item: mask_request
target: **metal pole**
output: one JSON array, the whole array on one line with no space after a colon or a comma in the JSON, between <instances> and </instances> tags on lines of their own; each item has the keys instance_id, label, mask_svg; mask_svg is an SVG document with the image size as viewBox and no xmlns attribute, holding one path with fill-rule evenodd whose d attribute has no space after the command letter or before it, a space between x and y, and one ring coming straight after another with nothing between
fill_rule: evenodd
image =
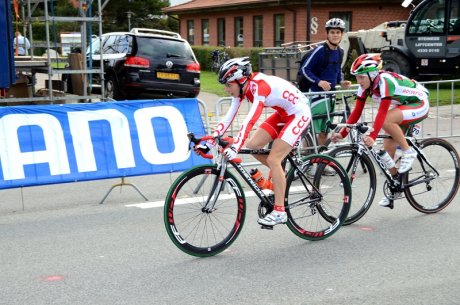
<instances>
[{"instance_id":1,"label":"metal pole","mask_svg":"<svg viewBox=\"0 0 460 305\"><path fill-rule=\"evenodd\" d=\"M132 12L130 11L127 12L128 26L128 31L132 30L131 29L131 18Z\"/></svg>"},{"instance_id":2,"label":"metal pole","mask_svg":"<svg viewBox=\"0 0 460 305\"><path fill-rule=\"evenodd\" d=\"M81 25L81 43L80 50L83 70L87 71L86 49L87 41L87 22L89 21L84 20L86 21L81 22L80 27ZM83 96L87 96L90 95L88 91L88 74L82 74L83 76ZM84 0L80 2L80 8L81 16L83 17L87 17L87 15L88 3ZM89 9L91 9L91 1L89 1ZM87 99L84 101L88 101Z\"/></svg>"},{"instance_id":3,"label":"metal pole","mask_svg":"<svg viewBox=\"0 0 460 305\"><path fill-rule=\"evenodd\" d=\"M99 76L100 74L101 91L101 95L103 100L106 101L105 84L105 78L103 60L103 56L102 49L101 47L100 61L100 65L99 69L100 69ZM99 35L98 39L99 41L99 45L102 46L102 36L103 32L102 25L102 16L103 6L101 6L101 0L98 0L98 19ZM104 3L104 7L106 4L109 0L106 0ZM92 38L91 41L92 43Z\"/></svg>"},{"instance_id":4,"label":"metal pole","mask_svg":"<svg viewBox=\"0 0 460 305\"><path fill-rule=\"evenodd\" d=\"M311 40L311 0L307 0L306 13L306 23L307 29L306 36L307 44L310 44Z\"/></svg>"}]
</instances>

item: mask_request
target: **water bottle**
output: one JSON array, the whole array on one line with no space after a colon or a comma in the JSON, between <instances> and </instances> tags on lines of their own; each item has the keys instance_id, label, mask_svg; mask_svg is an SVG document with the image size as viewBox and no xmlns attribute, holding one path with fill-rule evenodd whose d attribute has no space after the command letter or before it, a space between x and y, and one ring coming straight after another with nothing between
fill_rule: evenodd
<instances>
[{"instance_id":1,"label":"water bottle","mask_svg":"<svg viewBox=\"0 0 460 305\"><path fill-rule=\"evenodd\" d=\"M257 184L261 189L268 189L273 190L273 185L271 181L265 178L262 174L257 168L253 168L250 172L251 177Z\"/></svg>"},{"instance_id":2,"label":"water bottle","mask_svg":"<svg viewBox=\"0 0 460 305\"><path fill-rule=\"evenodd\" d=\"M379 154L380 158L385 165L387 169L390 169L394 167L395 165L395 163L393 159L385 150L380 150L378 154Z\"/></svg>"}]
</instances>

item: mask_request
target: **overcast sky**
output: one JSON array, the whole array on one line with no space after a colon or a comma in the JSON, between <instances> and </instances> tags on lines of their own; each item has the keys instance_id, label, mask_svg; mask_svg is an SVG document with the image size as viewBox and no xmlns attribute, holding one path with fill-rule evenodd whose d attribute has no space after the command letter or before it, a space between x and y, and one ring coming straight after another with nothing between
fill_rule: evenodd
<instances>
[{"instance_id":1,"label":"overcast sky","mask_svg":"<svg viewBox=\"0 0 460 305\"><path fill-rule=\"evenodd\" d=\"M170 0L170 4L171 6L180 4L186 2L191 1L189 0Z\"/></svg>"}]
</instances>

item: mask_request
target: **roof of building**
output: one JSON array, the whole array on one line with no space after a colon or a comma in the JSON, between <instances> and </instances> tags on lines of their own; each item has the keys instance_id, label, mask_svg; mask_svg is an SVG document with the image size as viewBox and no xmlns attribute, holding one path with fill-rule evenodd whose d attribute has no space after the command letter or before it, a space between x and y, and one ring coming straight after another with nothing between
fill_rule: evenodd
<instances>
[{"instance_id":1,"label":"roof of building","mask_svg":"<svg viewBox=\"0 0 460 305\"><path fill-rule=\"evenodd\" d=\"M277 0L234 0L230 1L226 0L192 0L181 4L169 7L163 9L164 12L169 13L183 12L191 10L217 8L222 9L226 7L233 7L244 4L244 5L257 4L266 4L269 2L280 2Z\"/></svg>"},{"instance_id":2,"label":"roof of building","mask_svg":"<svg viewBox=\"0 0 460 305\"><path fill-rule=\"evenodd\" d=\"M163 12L171 14L193 13L205 11L224 11L230 9L234 9L241 10L243 5L244 9L250 8L271 7L291 5L305 5L305 0L286 0L282 1L278 0L231 0L233 1L225 0L193 0L173 6L167 7L162 9ZM348 5L352 6L358 4L368 4L375 5L375 0L314 0L314 5L333 5L339 3L343 5ZM402 0L385 0L386 5L390 3L393 4L400 3Z\"/></svg>"}]
</instances>

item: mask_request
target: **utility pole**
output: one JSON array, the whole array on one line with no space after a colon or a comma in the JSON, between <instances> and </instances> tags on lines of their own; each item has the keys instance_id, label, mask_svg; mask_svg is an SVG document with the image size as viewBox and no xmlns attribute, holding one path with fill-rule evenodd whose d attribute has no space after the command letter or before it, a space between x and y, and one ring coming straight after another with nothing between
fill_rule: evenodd
<instances>
[{"instance_id":1,"label":"utility pole","mask_svg":"<svg viewBox=\"0 0 460 305\"><path fill-rule=\"evenodd\" d=\"M132 30L131 29L131 18L133 14L133 13L130 9L127 11L128 25L128 31ZM129 3L131 3L134 1L132 0L128 0Z\"/></svg>"},{"instance_id":2,"label":"utility pole","mask_svg":"<svg viewBox=\"0 0 460 305\"><path fill-rule=\"evenodd\" d=\"M131 22L132 12L130 11L127 12L128 26L128 31L132 30L131 29Z\"/></svg>"},{"instance_id":3,"label":"utility pole","mask_svg":"<svg viewBox=\"0 0 460 305\"><path fill-rule=\"evenodd\" d=\"M307 0L306 3L306 36L307 44L310 44L311 40L311 0Z\"/></svg>"}]
</instances>

